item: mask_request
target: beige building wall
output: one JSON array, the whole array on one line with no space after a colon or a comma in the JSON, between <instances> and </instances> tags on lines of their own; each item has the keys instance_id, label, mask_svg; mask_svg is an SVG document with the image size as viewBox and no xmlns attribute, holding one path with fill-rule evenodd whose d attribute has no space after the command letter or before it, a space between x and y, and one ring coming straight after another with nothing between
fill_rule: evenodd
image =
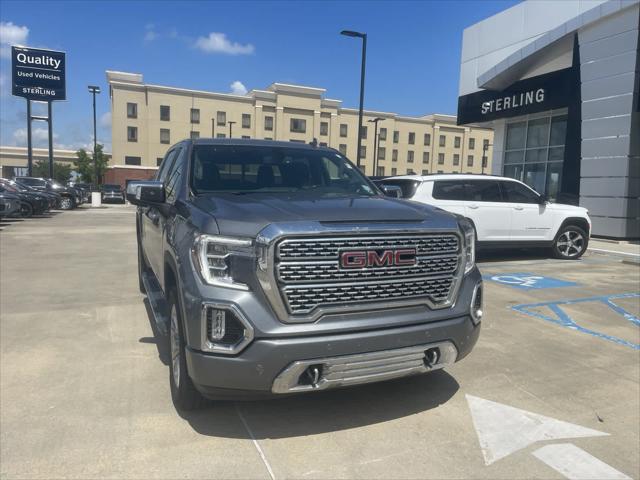
<instances>
[{"instance_id":1,"label":"beige building wall","mask_svg":"<svg viewBox=\"0 0 640 480\"><path fill-rule=\"evenodd\" d=\"M114 165L130 165L155 166L172 144L190 136L228 138L231 130L231 137L303 142L308 143L314 140L341 151L355 163L357 156L358 109L342 108L341 101L324 97L325 89L275 83L263 90L253 90L242 96L145 84L140 74L107 71L112 109L112 148ZM361 164L367 175L374 175L375 125L369 121L379 117L378 130L386 129L386 139L383 134L379 140L378 175L392 175L440 173L482 173L483 142L493 144L493 130L474 126L456 126L456 117L436 114L419 117L407 117L388 112L365 111L363 123L367 130L362 140L363 152ZM135 118L127 115L127 103L136 104L137 114ZM161 106L169 106L169 119L161 119ZM127 136L128 126L136 129L137 137L135 141ZM199 120L191 122L191 109L198 109ZM491 145L486 152L487 159L491 159L492 149ZM491 165L486 165L483 171L491 172ZM444 146L440 145L440 135L444 136ZM163 129L168 138L160 139ZM444 155L440 164L439 153ZM224 112L223 119L218 113Z\"/></svg>"}]
</instances>

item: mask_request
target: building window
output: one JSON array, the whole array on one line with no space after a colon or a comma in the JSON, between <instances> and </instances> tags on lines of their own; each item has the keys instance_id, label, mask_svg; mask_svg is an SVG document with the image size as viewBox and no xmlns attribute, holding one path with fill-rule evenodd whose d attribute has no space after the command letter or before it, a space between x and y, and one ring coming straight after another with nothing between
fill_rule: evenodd
<instances>
[{"instance_id":1,"label":"building window","mask_svg":"<svg viewBox=\"0 0 640 480\"><path fill-rule=\"evenodd\" d=\"M196 139L200 138L200 136L199 131L191 131L190 136L191 139Z\"/></svg>"},{"instance_id":2,"label":"building window","mask_svg":"<svg viewBox=\"0 0 640 480\"><path fill-rule=\"evenodd\" d=\"M249 114L242 114L242 120L241 118L242 124L242 128L251 128L251 115Z\"/></svg>"},{"instance_id":3,"label":"building window","mask_svg":"<svg viewBox=\"0 0 640 480\"><path fill-rule=\"evenodd\" d=\"M445 147L446 145L446 139L445 135L440 135L439 138L439 146L441 147Z\"/></svg>"},{"instance_id":4,"label":"building window","mask_svg":"<svg viewBox=\"0 0 640 480\"><path fill-rule=\"evenodd\" d=\"M438 174L442 174L443 172L443 170L438 170L437 172Z\"/></svg>"},{"instance_id":5,"label":"building window","mask_svg":"<svg viewBox=\"0 0 640 480\"><path fill-rule=\"evenodd\" d=\"M345 144L340 144L339 146L339 150L341 154L346 156L347 154L347 145Z\"/></svg>"},{"instance_id":6,"label":"building window","mask_svg":"<svg viewBox=\"0 0 640 480\"><path fill-rule=\"evenodd\" d=\"M264 119L264 129L267 131L273 131L273 117L271 116L265 116Z\"/></svg>"},{"instance_id":7,"label":"building window","mask_svg":"<svg viewBox=\"0 0 640 480\"><path fill-rule=\"evenodd\" d=\"M163 121L170 121L170 106L162 105L160 107L160 120Z\"/></svg>"},{"instance_id":8,"label":"building window","mask_svg":"<svg viewBox=\"0 0 640 480\"><path fill-rule=\"evenodd\" d=\"M461 137L457 136L455 137L454 138L454 148L460 148L461 146Z\"/></svg>"},{"instance_id":9,"label":"building window","mask_svg":"<svg viewBox=\"0 0 640 480\"><path fill-rule=\"evenodd\" d=\"M360 158L365 158L366 156L366 145L365 147L364 145L360 147Z\"/></svg>"},{"instance_id":10,"label":"building window","mask_svg":"<svg viewBox=\"0 0 640 480\"><path fill-rule=\"evenodd\" d=\"M412 145L415 144L415 132L409 132L408 137L408 143Z\"/></svg>"},{"instance_id":11,"label":"building window","mask_svg":"<svg viewBox=\"0 0 640 480\"><path fill-rule=\"evenodd\" d=\"M385 174L385 168L381 166L380 166L378 167L377 168L377 176L384 176Z\"/></svg>"},{"instance_id":12,"label":"building window","mask_svg":"<svg viewBox=\"0 0 640 480\"><path fill-rule=\"evenodd\" d=\"M407 169L406 174L409 175L415 175L415 172L411 169Z\"/></svg>"},{"instance_id":13,"label":"building window","mask_svg":"<svg viewBox=\"0 0 640 480\"><path fill-rule=\"evenodd\" d=\"M191 108L190 111L190 120L192 124L199 124L200 122L200 110L195 108Z\"/></svg>"},{"instance_id":14,"label":"building window","mask_svg":"<svg viewBox=\"0 0 640 480\"><path fill-rule=\"evenodd\" d=\"M271 137L265 137L264 140L268 140L271 141L274 139Z\"/></svg>"},{"instance_id":15,"label":"building window","mask_svg":"<svg viewBox=\"0 0 640 480\"><path fill-rule=\"evenodd\" d=\"M429 162L429 152L423 152L423 156L422 160L424 164L428 164Z\"/></svg>"},{"instance_id":16,"label":"building window","mask_svg":"<svg viewBox=\"0 0 640 480\"><path fill-rule=\"evenodd\" d=\"M340 137L347 137L348 130L347 126L348 128L347 124L340 124Z\"/></svg>"},{"instance_id":17,"label":"building window","mask_svg":"<svg viewBox=\"0 0 640 480\"><path fill-rule=\"evenodd\" d=\"M158 168L161 164L163 160L163 158L162 157L158 157L157 156L156 161Z\"/></svg>"},{"instance_id":18,"label":"building window","mask_svg":"<svg viewBox=\"0 0 640 480\"><path fill-rule=\"evenodd\" d=\"M410 150L410 151L407 152L407 162L409 163L413 163L414 161L414 152Z\"/></svg>"},{"instance_id":19,"label":"building window","mask_svg":"<svg viewBox=\"0 0 640 480\"><path fill-rule=\"evenodd\" d=\"M474 162L474 158L473 155L468 155L467 161L467 165L468 167L472 167Z\"/></svg>"},{"instance_id":20,"label":"building window","mask_svg":"<svg viewBox=\"0 0 640 480\"><path fill-rule=\"evenodd\" d=\"M222 126L226 125L226 112L222 111L218 111L217 114L217 125Z\"/></svg>"},{"instance_id":21,"label":"building window","mask_svg":"<svg viewBox=\"0 0 640 480\"><path fill-rule=\"evenodd\" d=\"M422 175L428 175L428 170L423 169L422 171Z\"/></svg>"},{"instance_id":22,"label":"building window","mask_svg":"<svg viewBox=\"0 0 640 480\"><path fill-rule=\"evenodd\" d=\"M431 134L427 133L425 133L424 136L424 145L426 146L430 146L431 142Z\"/></svg>"},{"instance_id":23,"label":"building window","mask_svg":"<svg viewBox=\"0 0 640 480\"><path fill-rule=\"evenodd\" d=\"M306 121L305 119L301 119L291 118L290 121L290 131L292 132L301 133L305 133L306 131Z\"/></svg>"},{"instance_id":24,"label":"building window","mask_svg":"<svg viewBox=\"0 0 640 480\"><path fill-rule=\"evenodd\" d=\"M438 156L438 164L442 165L443 163L444 165L444 153L439 153Z\"/></svg>"},{"instance_id":25,"label":"building window","mask_svg":"<svg viewBox=\"0 0 640 480\"><path fill-rule=\"evenodd\" d=\"M399 143L399 131L395 130L393 133L393 143Z\"/></svg>"},{"instance_id":26,"label":"building window","mask_svg":"<svg viewBox=\"0 0 640 480\"><path fill-rule=\"evenodd\" d=\"M127 117L130 118L137 118L137 104L135 103L127 103Z\"/></svg>"},{"instance_id":27,"label":"building window","mask_svg":"<svg viewBox=\"0 0 640 480\"><path fill-rule=\"evenodd\" d=\"M504 176L510 177L522 181L538 192L553 200L557 198L560 189L565 150L565 140L567 125L567 115L538 118L525 121L520 121L507 124L503 171Z\"/></svg>"},{"instance_id":28,"label":"building window","mask_svg":"<svg viewBox=\"0 0 640 480\"><path fill-rule=\"evenodd\" d=\"M397 168L392 168L391 171L391 175L397 175Z\"/></svg>"},{"instance_id":29,"label":"building window","mask_svg":"<svg viewBox=\"0 0 640 480\"><path fill-rule=\"evenodd\" d=\"M363 139L367 139L367 135L368 131L367 126L361 126L361 138Z\"/></svg>"},{"instance_id":30,"label":"building window","mask_svg":"<svg viewBox=\"0 0 640 480\"><path fill-rule=\"evenodd\" d=\"M137 156L125 156L125 165L141 165L141 157Z\"/></svg>"},{"instance_id":31,"label":"building window","mask_svg":"<svg viewBox=\"0 0 640 480\"><path fill-rule=\"evenodd\" d=\"M483 142L483 149L486 150L489 146L489 141L488 139L484 139Z\"/></svg>"},{"instance_id":32,"label":"building window","mask_svg":"<svg viewBox=\"0 0 640 480\"><path fill-rule=\"evenodd\" d=\"M453 164L454 166L458 166L460 163L460 155L458 154L453 154Z\"/></svg>"},{"instance_id":33,"label":"building window","mask_svg":"<svg viewBox=\"0 0 640 480\"><path fill-rule=\"evenodd\" d=\"M475 138L469 138L468 143L468 147L470 150L475 149Z\"/></svg>"},{"instance_id":34,"label":"building window","mask_svg":"<svg viewBox=\"0 0 640 480\"><path fill-rule=\"evenodd\" d=\"M240 138L245 139L250 139L251 137L247 135L242 135L242 137Z\"/></svg>"},{"instance_id":35,"label":"building window","mask_svg":"<svg viewBox=\"0 0 640 480\"><path fill-rule=\"evenodd\" d=\"M397 149L393 149L392 152L392 160L393 162L397 162L398 158L398 151Z\"/></svg>"},{"instance_id":36,"label":"building window","mask_svg":"<svg viewBox=\"0 0 640 480\"><path fill-rule=\"evenodd\" d=\"M324 136L328 135L328 126L329 128L328 122L321 122L320 125L320 135Z\"/></svg>"},{"instance_id":37,"label":"building window","mask_svg":"<svg viewBox=\"0 0 640 480\"><path fill-rule=\"evenodd\" d=\"M386 148L384 147L380 147L378 148L378 152L377 154L378 160L385 160L386 154Z\"/></svg>"},{"instance_id":38,"label":"building window","mask_svg":"<svg viewBox=\"0 0 640 480\"><path fill-rule=\"evenodd\" d=\"M380 128L379 133L379 140L383 140L382 141L386 140L387 136L387 128Z\"/></svg>"},{"instance_id":39,"label":"building window","mask_svg":"<svg viewBox=\"0 0 640 480\"><path fill-rule=\"evenodd\" d=\"M138 140L138 131L137 127L133 127L129 126L127 128L127 141L132 142L137 142Z\"/></svg>"},{"instance_id":40,"label":"building window","mask_svg":"<svg viewBox=\"0 0 640 480\"><path fill-rule=\"evenodd\" d=\"M170 142L170 129L166 129L162 128L164 129L160 129L160 143L167 144L171 143Z\"/></svg>"},{"instance_id":41,"label":"building window","mask_svg":"<svg viewBox=\"0 0 640 480\"><path fill-rule=\"evenodd\" d=\"M320 141L319 146L323 147L327 147L329 145L325 142L321 142Z\"/></svg>"},{"instance_id":42,"label":"building window","mask_svg":"<svg viewBox=\"0 0 640 480\"><path fill-rule=\"evenodd\" d=\"M217 135L216 133L216 138L222 139L227 137L226 136L224 133L223 133L218 133Z\"/></svg>"}]
</instances>

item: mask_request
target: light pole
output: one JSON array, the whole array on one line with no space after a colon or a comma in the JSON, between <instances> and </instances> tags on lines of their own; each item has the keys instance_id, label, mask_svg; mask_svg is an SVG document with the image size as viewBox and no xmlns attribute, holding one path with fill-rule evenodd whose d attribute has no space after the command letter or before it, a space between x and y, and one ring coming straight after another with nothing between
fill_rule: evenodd
<instances>
[{"instance_id":1,"label":"light pole","mask_svg":"<svg viewBox=\"0 0 640 480\"><path fill-rule=\"evenodd\" d=\"M236 123L235 121L228 121L229 127L229 138L232 138L232 125Z\"/></svg>"},{"instance_id":2,"label":"light pole","mask_svg":"<svg viewBox=\"0 0 640 480\"><path fill-rule=\"evenodd\" d=\"M96 110L96 94L99 94L101 90L99 86L89 85L88 90L92 93L93 101L93 134L94 146L93 150L94 172L94 181L97 187L99 183L97 163L97 133Z\"/></svg>"},{"instance_id":3,"label":"light pole","mask_svg":"<svg viewBox=\"0 0 640 480\"><path fill-rule=\"evenodd\" d=\"M374 134L374 146L373 169L373 176L377 176L378 159L378 155L377 153L379 148L378 127L378 122L383 120L385 118L377 117L367 121L371 123L374 123L375 127Z\"/></svg>"},{"instance_id":4,"label":"light pole","mask_svg":"<svg viewBox=\"0 0 640 480\"><path fill-rule=\"evenodd\" d=\"M487 162L486 152L488 149L488 147L494 145L487 142L483 142L483 152L481 161L482 161L481 169L481 173L484 174L484 170Z\"/></svg>"},{"instance_id":5,"label":"light pole","mask_svg":"<svg viewBox=\"0 0 640 480\"><path fill-rule=\"evenodd\" d=\"M363 107L364 97L365 75L366 53L367 34L349 30L344 30L339 33L345 36L361 38L362 40L361 76L360 83L360 99L359 106L358 129L357 159L357 166L360 167L361 155L362 124L363 118Z\"/></svg>"}]
</instances>

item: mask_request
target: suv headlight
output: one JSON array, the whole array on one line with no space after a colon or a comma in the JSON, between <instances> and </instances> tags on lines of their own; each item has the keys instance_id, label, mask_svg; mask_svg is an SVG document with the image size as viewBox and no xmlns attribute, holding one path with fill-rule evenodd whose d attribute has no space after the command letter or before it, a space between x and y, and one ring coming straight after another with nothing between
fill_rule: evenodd
<instances>
[{"instance_id":1,"label":"suv headlight","mask_svg":"<svg viewBox=\"0 0 640 480\"><path fill-rule=\"evenodd\" d=\"M247 256L253 256L253 243L252 239L233 237L203 235L199 235L195 240L192 255L193 261L201 276L205 283L212 285L240 290L250 290L246 284L234 281L232 273L231 257L234 255Z\"/></svg>"},{"instance_id":2,"label":"suv headlight","mask_svg":"<svg viewBox=\"0 0 640 480\"><path fill-rule=\"evenodd\" d=\"M466 274L470 272L475 265L475 245L476 241L475 234L475 230L472 223L468 220L464 218L459 219L459 224L464 238L463 253L465 264L464 274Z\"/></svg>"}]
</instances>

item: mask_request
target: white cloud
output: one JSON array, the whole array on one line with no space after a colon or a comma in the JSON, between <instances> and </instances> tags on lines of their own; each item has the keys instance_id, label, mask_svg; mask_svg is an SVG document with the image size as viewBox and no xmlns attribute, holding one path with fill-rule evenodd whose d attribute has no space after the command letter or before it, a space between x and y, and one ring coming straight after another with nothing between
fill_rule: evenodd
<instances>
[{"instance_id":1,"label":"white cloud","mask_svg":"<svg viewBox=\"0 0 640 480\"><path fill-rule=\"evenodd\" d=\"M112 119L111 112L105 112L105 113L101 115L99 121L99 125L104 128L110 128Z\"/></svg>"},{"instance_id":2,"label":"white cloud","mask_svg":"<svg viewBox=\"0 0 640 480\"><path fill-rule=\"evenodd\" d=\"M48 145L48 132L47 128L37 127L39 128L32 128L32 142L34 146L41 147ZM15 146L27 146L27 128L19 128L14 131L12 135ZM54 144L58 136L59 135L53 134L54 140Z\"/></svg>"},{"instance_id":3,"label":"white cloud","mask_svg":"<svg viewBox=\"0 0 640 480\"><path fill-rule=\"evenodd\" d=\"M26 44L29 32L29 27L16 25L11 22L0 22L0 56L2 57L9 58L11 54L11 49L9 48L13 45L24 45Z\"/></svg>"},{"instance_id":4,"label":"white cloud","mask_svg":"<svg viewBox=\"0 0 640 480\"><path fill-rule=\"evenodd\" d=\"M243 83L237 80L230 84L231 91L233 94L240 95L244 95L247 93L247 89Z\"/></svg>"},{"instance_id":5,"label":"white cloud","mask_svg":"<svg viewBox=\"0 0 640 480\"><path fill-rule=\"evenodd\" d=\"M233 55L241 55L254 53L255 49L252 44L242 44L230 41L224 33L212 32L206 37L198 37L194 44L195 47L206 53L219 53Z\"/></svg>"},{"instance_id":6,"label":"white cloud","mask_svg":"<svg viewBox=\"0 0 640 480\"><path fill-rule=\"evenodd\" d=\"M9 85L8 77L4 73L0 72L0 96L4 96L8 95L8 91Z\"/></svg>"},{"instance_id":7,"label":"white cloud","mask_svg":"<svg viewBox=\"0 0 640 480\"><path fill-rule=\"evenodd\" d=\"M153 24L148 24L145 26L145 30L144 41L148 43L153 41L157 39L159 35L158 34L155 30L155 25Z\"/></svg>"}]
</instances>

